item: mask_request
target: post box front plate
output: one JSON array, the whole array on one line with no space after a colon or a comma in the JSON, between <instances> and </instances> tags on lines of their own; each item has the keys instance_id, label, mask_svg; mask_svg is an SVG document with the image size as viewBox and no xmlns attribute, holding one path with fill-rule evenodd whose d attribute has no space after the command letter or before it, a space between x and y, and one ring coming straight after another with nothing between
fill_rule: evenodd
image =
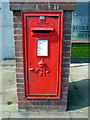
<instances>
[{"instance_id":1,"label":"post box front plate","mask_svg":"<svg viewBox=\"0 0 90 120\"><path fill-rule=\"evenodd\" d=\"M63 12L61 11L56 11L50 12L52 11L32 12L24 12L26 11L22 12L23 34L23 50L24 66L24 70L25 88L25 98L28 99L58 99L60 98L61 84L61 75L62 70L61 66L62 62L62 40L63 22Z\"/></svg>"}]
</instances>

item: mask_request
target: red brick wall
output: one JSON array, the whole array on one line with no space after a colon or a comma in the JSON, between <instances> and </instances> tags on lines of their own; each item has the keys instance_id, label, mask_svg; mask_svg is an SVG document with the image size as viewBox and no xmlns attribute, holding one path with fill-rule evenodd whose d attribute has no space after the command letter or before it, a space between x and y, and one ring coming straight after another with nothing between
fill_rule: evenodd
<instances>
[{"instance_id":1,"label":"red brick wall","mask_svg":"<svg viewBox=\"0 0 90 120\"><path fill-rule=\"evenodd\" d=\"M61 95L61 99L55 100L37 100L31 99L29 100L25 99L24 94L24 72L23 74L24 68L23 64L22 47L22 24L21 11L17 11L16 6L11 5L11 10L15 10L13 12L14 31L14 35L15 51L16 67L16 72L17 88L18 104L18 109L21 110L38 109L57 110L62 110L62 111L67 109L67 103L68 87L69 71L70 61L70 57L71 41L71 29L72 15L72 11L64 11L64 22L63 39L63 52L62 73L62 80ZM36 10L36 7L32 5L30 10L32 9ZM54 10L56 8L52 6L51 8ZM42 8L41 9L39 5L39 10L43 9ZM19 6L18 9L19 10L20 10ZM47 6L43 7L46 8L46 7ZM59 11L59 8L58 9Z\"/></svg>"},{"instance_id":2,"label":"red brick wall","mask_svg":"<svg viewBox=\"0 0 90 120\"><path fill-rule=\"evenodd\" d=\"M38 2L37 5L34 1L33 3L27 2L26 3L20 2L16 3L18 2L11 2L10 9L15 11L16 10L74 10L75 8L75 2L55 2L57 3L53 2L51 2L47 3L49 2L42 3Z\"/></svg>"}]
</instances>

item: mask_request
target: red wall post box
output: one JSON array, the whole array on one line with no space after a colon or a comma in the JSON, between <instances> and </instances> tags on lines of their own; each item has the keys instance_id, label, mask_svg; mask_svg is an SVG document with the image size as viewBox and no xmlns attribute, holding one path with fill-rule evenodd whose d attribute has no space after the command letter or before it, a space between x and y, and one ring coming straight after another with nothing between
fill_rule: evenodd
<instances>
[{"instance_id":1,"label":"red wall post box","mask_svg":"<svg viewBox=\"0 0 90 120\"><path fill-rule=\"evenodd\" d=\"M13 12L14 37L15 49L16 72L16 74L17 94L18 102L18 109L19 111L32 110L56 110L63 111L67 109L68 84L69 76L70 63L71 43L71 31L72 15L72 11L75 10L75 4L77 3L67 2L57 2L57 0L54 2L47 2L39 3L39 1L34 3L29 1L25 2L11 2L10 4L10 8ZM22 12L22 11L26 11L27 12ZM23 35L23 40L22 38Z\"/></svg>"},{"instance_id":2,"label":"red wall post box","mask_svg":"<svg viewBox=\"0 0 90 120\"><path fill-rule=\"evenodd\" d=\"M56 11L40 12L36 12L32 11L34 12L22 12L23 22L23 49L24 67L25 85L25 97L28 99L58 99L60 98L61 82L61 75L62 67L61 69L62 63L62 40L63 22L63 12L61 11Z\"/></svg>"}]
</instances>

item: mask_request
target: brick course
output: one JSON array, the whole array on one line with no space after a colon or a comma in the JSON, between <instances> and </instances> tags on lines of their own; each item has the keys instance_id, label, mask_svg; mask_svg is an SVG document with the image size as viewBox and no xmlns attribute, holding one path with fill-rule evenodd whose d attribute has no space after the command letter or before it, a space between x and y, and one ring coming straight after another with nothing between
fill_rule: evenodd
<instances>
[{"instance_id":1,"label":"brick course","mask_svg":"<svg viewBox=\"0 0 90 120\"><path fill-rule=\"evenodd\" d=\"M75 8L75 2L55 2L57 3L53 2L48 2L50 3L46 2L42 3L38 2L39 3L33 2L24 2L26 3L20 2L12 2L10 5L10 9L14 11L19 10L19 11L22 10L74 10Z\"/></svg>"},{"instance_id":2,"label":"brick course","mask_svg":"<svg viewBox=\"0 0 90 120\"><path fill-rule=\"evenodd\" d=\"M34 4L36 3L18 3L12 2L10 5L10 9L13 10L13 14L14 32L15 53L16 65L16 75L17 87L18 105L18 109L21 110L35 110L35 109L39 110L43 109L50 110L54 110L65 111L67 108L67 104L68 86L69 73L70 59L71 41L71 28L72 14L72 10L76 9L75 8L75 3L67 3L67 4L62 2L56 3L50 2L52 3L47 4L47 3L40 4L42 3ZM31 99L29 100L25 99L24 92L24 71L23 59L22 52L22 26L21 11L24 10L58 10L64 10L64 23L63 28L64 26L63 33L63 48L62 67L62 75L61 92L61 98L59 99L53 100L47 99L49 100L43 99L44 100Z\"/></svg>"}]
</instances>

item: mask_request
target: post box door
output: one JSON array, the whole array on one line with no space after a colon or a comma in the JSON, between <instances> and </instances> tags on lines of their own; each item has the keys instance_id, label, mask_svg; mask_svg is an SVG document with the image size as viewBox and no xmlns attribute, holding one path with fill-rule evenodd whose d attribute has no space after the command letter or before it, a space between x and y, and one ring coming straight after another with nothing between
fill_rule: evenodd
<instances>
[{"instance_id":1,"label":"post box door","mask_svg":"<svg viewBox=\"0 0 90 120\"><path fill-rule=\"evenodd\" d=\"M23 47L24 63L24 67L25 85L25 97L28 99L58 99L60 98L61 80L61 72L62 54L62 32L63 16L63 12L24 12L22 13L23 19Z\"/></svg>"}]
</instances>

